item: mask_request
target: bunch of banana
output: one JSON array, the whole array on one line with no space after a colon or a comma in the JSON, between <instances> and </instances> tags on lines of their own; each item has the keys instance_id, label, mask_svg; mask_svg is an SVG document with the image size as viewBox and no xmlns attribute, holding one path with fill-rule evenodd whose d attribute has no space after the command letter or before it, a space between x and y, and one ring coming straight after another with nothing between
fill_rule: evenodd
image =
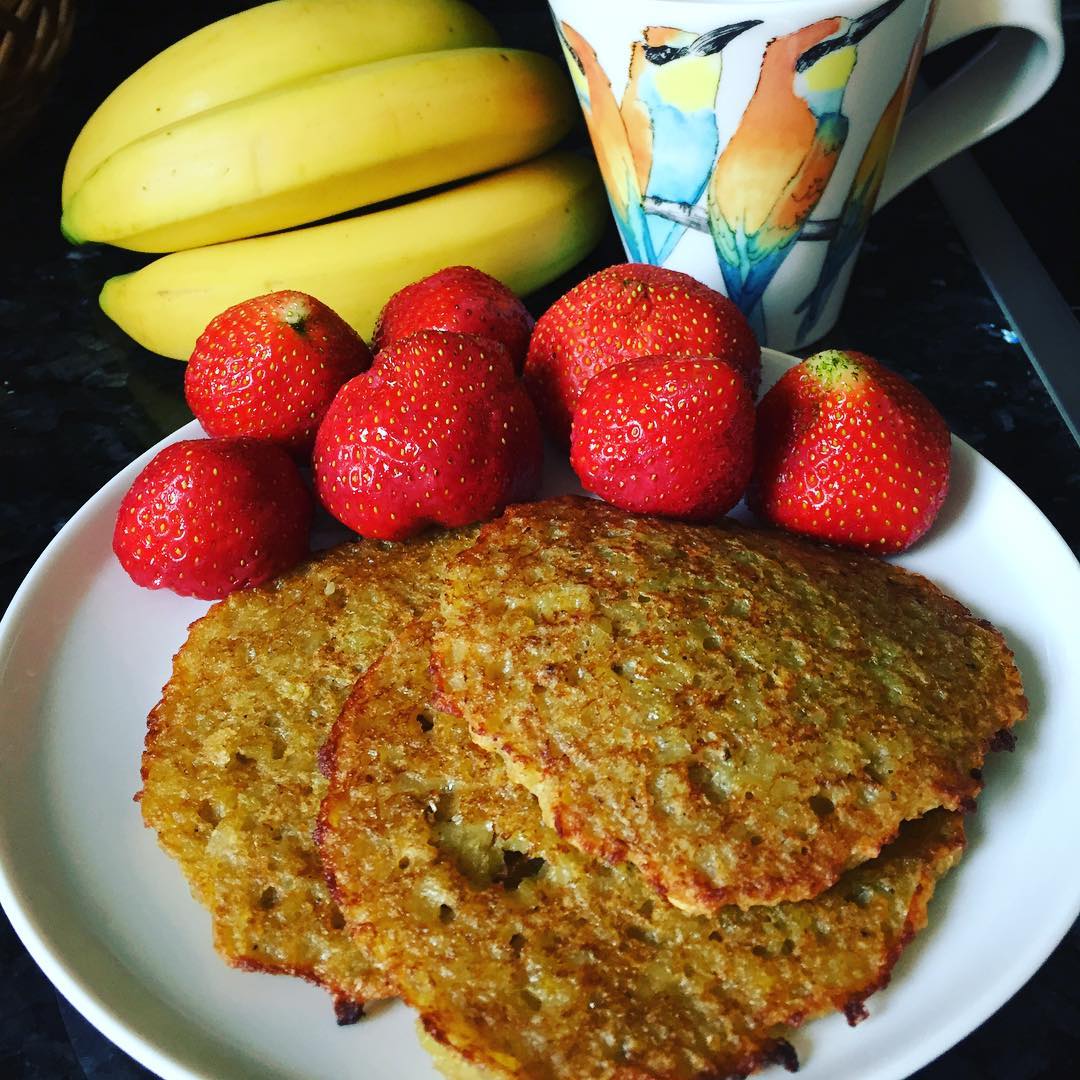
<instances>
[{"instance_id":1,"label":"bunch of banana","mask_svg":"<svg viewBox=\"0 0 1080 1080\"><path fill-rule=\"evenodd\" d=\"M299 288L321 297L367 336L382 302L400 286L450 263L469 261L522 291L541 285L580 259L597 240L605 215L598 179L584 162L556 154L525 167L507 168L549 150L570 128L576 109L562 70L543 55L500 47L491 25L460 0L276 0L206 27L161 53L119 86L91 117L72 149L64 175L62 229L73 242L100 241L135 250L176 253L105 285L101 306L147 348L183 359L207 322L230 303L277 288ZM385 210L300 229L294 227L496 169L492 176Z\"/></svg>"},{"instance_id":2,"label":"bunch of banana","mask_svg":"<svg viewBox=\"0 0 1080 1080\"><path fill-rule=\"evenodd\" d=\"M163 355L186 360L199 334L215 314L244 299L288 287L319 297L369 340L382 304L399 288L446 266L465 262L495 277L521 295L541 287L578 263L599 241L607 216L607 204L592 161L563 152L554 152L532 161L392 208L311 227L170 254L133 273L111 278L99 298L104 312L142 345Z\"/></svg>"}]
</instances>

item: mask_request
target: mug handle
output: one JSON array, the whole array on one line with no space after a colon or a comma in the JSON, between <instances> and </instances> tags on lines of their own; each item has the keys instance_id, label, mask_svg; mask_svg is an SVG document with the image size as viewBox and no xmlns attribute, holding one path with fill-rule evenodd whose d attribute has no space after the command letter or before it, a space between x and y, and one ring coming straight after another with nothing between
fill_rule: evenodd
<instances>
[{"instance_id":1,"label":"mug handle","mask_svg":"<svg viewBox=\"0 0 1080 1080\"><path fill-rule=\"evenodd\" d=\"M1035 104L1052 85L1063 63L1064 47L1060 18L1060 0L939 0L932 17L926 53L982 29L1001 27L989 45L957 73L916 104L904 118L886 172L876 207L882 206L917 179L953 155L999 130Z\"/></svg>"}]
</instances>

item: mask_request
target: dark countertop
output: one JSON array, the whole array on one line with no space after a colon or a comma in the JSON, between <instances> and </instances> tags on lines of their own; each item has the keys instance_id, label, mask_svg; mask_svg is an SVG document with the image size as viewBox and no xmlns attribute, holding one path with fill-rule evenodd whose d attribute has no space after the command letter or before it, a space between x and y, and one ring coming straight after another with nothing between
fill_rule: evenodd
<instances>
[{"instance_id":1,"label":"dark countertop","mask_svg":"<svg viewBox=\"0 0 1080 1080\"><path fill-rule=\"evenodd\" d=\"M59 180L67 147L93 106L123 77L160 48L196 27L244 5L199 0L185 5L92 4L84 0L74 44L55 90L29 139L7 157L0 173L0 219L5 242L0 270L0 600L4 605L43 548L74 511L120 468L189 417L182 396L182 365L150 355L125 338L98 310L95 297L105 277L138 262L126 252L69 249L57 229ZM916 185L875 217L841 320L826 342L874 353L911 378L940 407L953 429L1023 487L1070 544L1080 552L1080 454L928 183ZM1080 178L1075 142L1059 132L1074 130L1080 63L1072 59L1056 89L1033 112L977 152L980 162L1074 309L1080 304L1073 240L1079 233L1075 195ZM1032 1080L1080 1075L1080 928L1076 925L1040 971L999 1013L943 1057L917 1074L919 1080ZM117 1080L150 1075L101 1037L53 991L0 914L0 1078ZM550 40L545 10L537 0L501 4L485 4L515 44ZM533 301L535 311L588 271L623 258L613 227L595 256ZM1069 44L1080 45L1080 0L1065 0Z\"/></svg>"}]
</instances>

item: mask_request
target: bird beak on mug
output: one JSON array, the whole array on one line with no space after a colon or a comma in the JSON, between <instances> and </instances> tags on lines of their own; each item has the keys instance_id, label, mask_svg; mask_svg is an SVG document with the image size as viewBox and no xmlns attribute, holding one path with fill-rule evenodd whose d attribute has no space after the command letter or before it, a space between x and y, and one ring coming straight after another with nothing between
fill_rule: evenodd
<instances>
[{"instance_id":1,"label":"bird beak on mug","mask_svg":"<svg viewBox=\"0 0 1080 1080\"><path fill-rule=\"evenodd\" d=\"M560 27L559 38L568 55L572 58L582 75L586 74L584 65L580 57L577 52L570 43L562 32Z\"/></svg>"},{"instance_id":2,"label":"bird beak on mug","mask_svg":"<svg viewBox=\"0 0 1080 1080\"><path fill-rule=\"evenodd\" d=\"M854 20L847 36L849 43L857 44L890 15L902 4L904 0L888 0L866 14Z\"/></svg>"},{"instance_id":3,"label":"bird beak on mug","mask_svg":"<svg viewBox=\"0 0 1080 1080\"><path fill-rule=\"evenodd\" d=\"M746 21L718 28L699 35L689 46L674 46L668 45L646 46L644 52L648 62L658 66L689 56L702 56L713 55L719 52L729 43L747 30L761 24L762 20L746 20Z\"/></svg>"},{"instance_id":4,"label":"bird beak on mug","mask_svg":"<svg viewBox=\"0 0 1080 1080\"><path fill-rule=\"evenodd\" d=\"M899 7L905 0L888 0L864 15L853 20L845 33L818 43L810 48L799 57L795 66L796 71L801 73L806 71L825 56L841 48L856 45Z\"/></svg>"},{"instance_id":5,"label":"bird beak on mug","mask_svg":"<svg viewBox=\"0 0 1080 1080\"><path fill-rule=\"evenodd\" d=\"M760 25L763 20L753 19L718 28L699 35L689 47L688 52L695 55L711 55L720 51L733 40L748 30Z\"/></svg>"}]
</instances>

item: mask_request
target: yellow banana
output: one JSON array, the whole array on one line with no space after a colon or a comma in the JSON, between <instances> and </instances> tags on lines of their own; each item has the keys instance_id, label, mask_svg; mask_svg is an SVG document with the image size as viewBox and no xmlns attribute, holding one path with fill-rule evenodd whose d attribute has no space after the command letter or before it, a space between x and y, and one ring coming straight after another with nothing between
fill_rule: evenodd
<instances>
[{"instance_id":1,"label":"yellow banana","mask_svg":"<svg viewBox=\"0 0 1080 1080\"><path fill-rule=\"evenodd\" d=\"M76 242L95 240L142 251L174 251L257 235L325 218L354 208L525 160L552 147L570 128L577 109L561 67L542 54L498 47L479 47L400 57L317 76L200 114L134 141L104 161L69 200L61 227Z\"/></svg>"},{"instance_id":2,"label":"yellow banana","mask_svg":"<svg viewBox=\"0 0 1080 1080\"><path fill-rule=\"evenodd\" d=\"M399 288L450 264L469 263L501 280L517 293L527 293L549 282L579 261L598 241L607 220L607 205L592 161L558 152L399 206L325 224L168 255L135 272L107 280L99 300L104 312L132 337L151 351L186 360L199 334L214 316L241 300L285 288L306 291L327 303L368 339L383 304Z\"/></svg>"},{"instance_id":3,"label":"yellow banana","mask_svg":"<svg viewBox=\"0 0 1080 1080\"><path fill-rule=\"evenodd\" d=\"M449 48L497 44L499 38L489 22L462 0L363 0L275 0L216 22L186 37L147 62L109 95L88 121L71 150L63 178L62 201L65 206L87 177L107 158L132 141L195 114L322 73L397 56Z\"/></svg>"}]
</instances>

